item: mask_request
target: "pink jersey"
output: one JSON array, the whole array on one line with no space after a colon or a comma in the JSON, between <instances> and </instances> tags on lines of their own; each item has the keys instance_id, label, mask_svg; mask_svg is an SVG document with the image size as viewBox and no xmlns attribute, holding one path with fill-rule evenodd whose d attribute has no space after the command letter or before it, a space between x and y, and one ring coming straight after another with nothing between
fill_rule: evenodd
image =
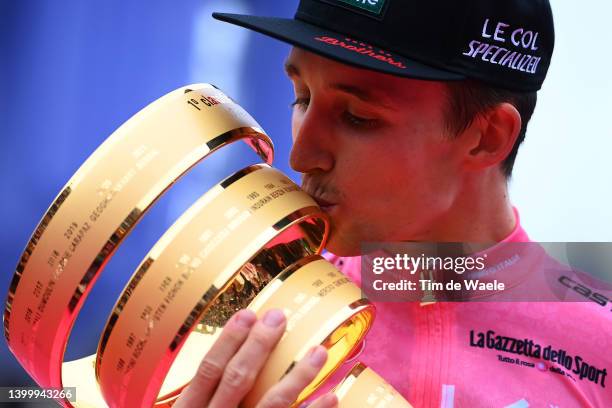
<instances>
[{"instance_id":1,"label":"pink jersey","mask_svg":"<svg viewBox=\"0 0 612 408\"><path fill-rule=\"evenodd\" d=\"M341 379L356 360L365 363L390 383L415 407L608 407L612 407L612 379L607 376L612 366L612 300L602 302L439 302L423 305L418 302L375 302L377 315L372 328L357 354L351 357L322 387L319 393L327 390ZM356 283L360 284L361 257L342 257L326 254L327 258ZM528 242L529 238L521 226L516 211L516 228L503 242Z\"/></svg>"}]
</instances>

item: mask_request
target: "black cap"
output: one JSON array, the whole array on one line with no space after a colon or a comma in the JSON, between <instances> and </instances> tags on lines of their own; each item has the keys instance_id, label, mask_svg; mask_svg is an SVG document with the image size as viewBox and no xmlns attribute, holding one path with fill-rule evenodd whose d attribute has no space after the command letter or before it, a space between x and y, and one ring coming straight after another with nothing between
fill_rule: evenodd
<instances>
[{"instance_id":1,"label":"black cap","mask_svg":"<svg viewBox=\"0 0 612 408\"><path fill-rule=\"evenodd\" d=\"M214 18L245 27L332 59L359 67L395 75L420 79L445 80L477 79L495 86L518 91L535 91L540 89L549 67L554 45L554 31L552 13L549 0L301 0L294 19L219 13L213 13Z\"/></svg>"}]
</instances>

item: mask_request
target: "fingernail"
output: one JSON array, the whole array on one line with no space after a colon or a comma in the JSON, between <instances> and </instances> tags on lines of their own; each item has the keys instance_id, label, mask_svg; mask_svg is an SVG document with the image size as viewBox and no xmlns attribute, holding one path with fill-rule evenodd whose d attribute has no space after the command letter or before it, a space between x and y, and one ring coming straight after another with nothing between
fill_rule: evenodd
<instances>
[{"instance_id":1,"label":"fingernail","mask_svg":"<svg viewBox=\"0 0 612 408\"><path fill-rule=\"evenodd\" d=\"M266 325L270 327L277 327L281 325L285 319L284 314L281 310L277 309L272 309L268 311L264 315L263 319L263 323Z\"/></svg>"},{"instance_id":2,"label":"fingernail","mask_svg":"<svg viewBox=\"0 0 612 408\"><path fill-rule=\"evenodd\" d=\"M256 316L254 312L250 310L246 309L244 310L240 310L236 315L236 324L244 328L248 328L252 327L256 320Z\"/></svg>"},{"instance_id":3,"label":"fingernail","mask_svg":"<svg viewBox=\"0 0 612 408\"><path fill-rule=\"evenodd\" d=\"M316 347L312 349L309 357L309 361L311 365L318 368L322 367L325 363L327 359L327 352L325 348L321 346L316 346Z\"/></svg>"}]
</instances>

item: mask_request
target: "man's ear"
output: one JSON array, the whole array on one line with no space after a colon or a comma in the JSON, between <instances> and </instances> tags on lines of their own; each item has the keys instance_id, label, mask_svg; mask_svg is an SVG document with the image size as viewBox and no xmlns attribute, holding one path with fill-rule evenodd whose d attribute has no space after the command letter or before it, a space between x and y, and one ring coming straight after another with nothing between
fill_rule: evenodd
<instances>
[{"instance_id":1,"label":"man's ear","mask_svg":"<svg viewBox=\"0 0 612 408\"><path fill-rule=\"evenodd\" d=\"M503 162L510 153L518 137L521 127L521 116L515 107L511 104L506 102L497 105L484 112L475 119L462 136L466 136L465 155L465 164L470 168L475 169L489 167Z\"/></svg>"}]
</instances>

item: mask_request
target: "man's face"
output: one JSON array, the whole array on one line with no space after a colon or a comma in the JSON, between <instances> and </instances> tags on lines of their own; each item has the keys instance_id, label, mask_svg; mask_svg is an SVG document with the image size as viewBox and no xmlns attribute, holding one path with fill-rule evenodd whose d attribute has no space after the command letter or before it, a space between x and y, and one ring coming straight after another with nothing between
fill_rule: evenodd
<instances>
[{"instance_id":1,"label":"man's face","mask_svg":"<svg viewBox=\"0 0 612 408\"><path fill-rule=\"evenodd\" d=\"M446 88L444 83L402 78L352 67L294 48L286 61L287 72L293 83L296 99L292 119L293 146L290 161L292 168L303 173L303 188L314 197L331 218L332 229L327 248L337 255L357 255L360 251L360 244L365 241L443 240L445 219L459 190L461 158L456 139L449 137L445 126L444 111L446 100Z\"/></svg>"}]
</instances>

